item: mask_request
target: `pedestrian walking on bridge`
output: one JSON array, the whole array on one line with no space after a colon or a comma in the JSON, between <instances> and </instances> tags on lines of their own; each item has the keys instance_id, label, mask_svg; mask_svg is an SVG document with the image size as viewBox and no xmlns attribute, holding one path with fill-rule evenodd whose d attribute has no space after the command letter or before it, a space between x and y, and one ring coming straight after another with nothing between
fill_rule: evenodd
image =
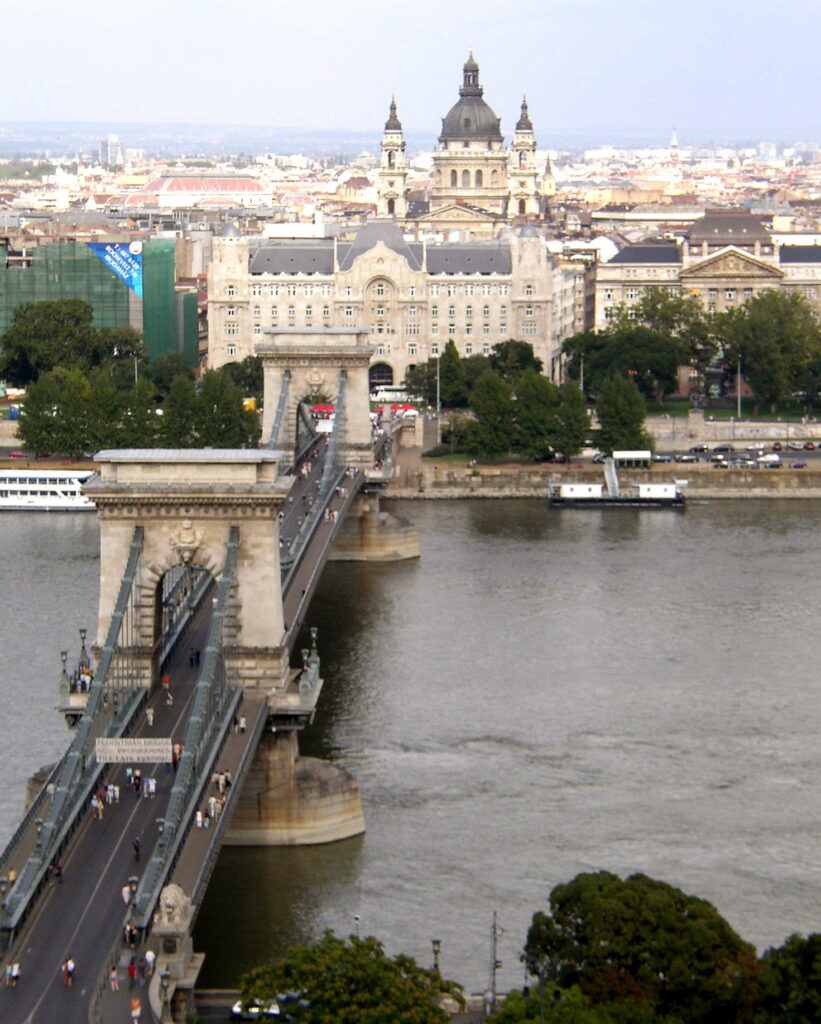
<instances>
[{"instance_id":1,"label":"pedestrian walking on bridge","mask_svg":"<svg viewBox=\"0 0 821 1024\"><path fill-rule=\"evenodd\" d=\"M134 851L135 857L135 861L139 861L140 857L140 842L139 837L135 837L132 841L132 848Z\"/></svg>"},{"instance_id":2,"label":"pedestrian walking on bridge","mask_svg":"<svg viewBox=\"0 0 821 1024\"><path fill-rule=\"evenodd\" d=\"M63 963L61 967L64 984L68 987L72 987L76 965L74 959L69 955Z\"/></svg>"},{"instance_id":3,"label":"pedestrian walking on bridge","mask_svg":"<svg viewBox=\"0 0 821 1024\"><path fill-rule=\"evenodd\" d=\"M131 999L131 1016L133 1024L138 1024L141 1018L142 1004L141 1000L139 996L136 996Z\"/></svg>"}]
</instances>

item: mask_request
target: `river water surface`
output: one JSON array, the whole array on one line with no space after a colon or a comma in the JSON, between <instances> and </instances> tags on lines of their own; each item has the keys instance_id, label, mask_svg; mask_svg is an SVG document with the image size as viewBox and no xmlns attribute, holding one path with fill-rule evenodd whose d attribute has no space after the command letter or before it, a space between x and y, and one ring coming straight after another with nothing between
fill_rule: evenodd
<instances>
[{"instance_id":1,"label":"river water surface","mask_svg":"<svg viewBox=\"0 0 821 1024\"><path fill-rule=\"evenodd\" d=\"M207 953L203 984L235 985L240 972L328 929L377 935L392 954L402 950L429 964L432 936L442 940L442 971L475 992L487 986L492 912L499 912L500 989L522 983L518 958L532 912L545 906L550 888L584 870L642 871L710 899L741 935L762 949L796 931L821 930L818 911L819 751L818 671L821 623L816 596L821 576L821 504L794 502L692 504L685 514L657 510L550 511L539 500L393 503L420 530L421 560L398 566L328 565L308 618L318 627L325 687L316 721L302 739L303 752L340 761L360 780L368 830L362 838L313 849L224 850L199 918L194 945ZM4 589L2 689L0 831L9 836L18 817L26 774L59 755L69 736L54 712L61 646L77 650L76 626L96 626L98 534L94 516L2 515L0 521Z\"/></svg>"}]
</instances>

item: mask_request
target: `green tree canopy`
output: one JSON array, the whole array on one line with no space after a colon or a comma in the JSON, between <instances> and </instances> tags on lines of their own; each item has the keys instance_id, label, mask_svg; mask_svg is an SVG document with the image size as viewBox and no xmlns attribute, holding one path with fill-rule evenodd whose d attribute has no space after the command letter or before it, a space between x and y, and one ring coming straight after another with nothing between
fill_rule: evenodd
<instances>
[{"instance_id":1,"label":"green tree canopy","mask_svg":"<svg viewBox=\"0 0 821 1024\"><path fill-rule=\"evenodd\" d=\"M599 428L596 433L598 446L603 451L611 455L614 450L640 450L652 448L652 441L645 429L646 409L644 401L635 383L627 376L615 375L604 381L600 389L597 404Z\"/></svg>"},{"instance_id":2,"label":"green tree canopy","mask_svg":"<svg viewBox=\"0 0 821 1024\"><path fill-rule=\"evenodd\" d=\"M468 395L464 368L454 341L448 341L439 359L440 397L442 405L449 408L458 407L464 407L467 403Z\"/></svg>"},{"instance_id":3,"label":"green tree canopy","mask_svg":"<svg viewBox=\"0 0 821 1024\"><path fill-rule=\"evenodd\" d=\"M421 968L412 958L402 955L390 959L376 938L351 936L345 941L328 930L319 941L311 945L293 946L281 962L252 970L241 978L241 994L246 1003L256 999L267 1004L283 992L301 992L309 1004L298 1018L305 1024L444 1024L449 1017L435 1002L443 991L456 992L456 986L442 981L439 973Z\"/></svg>"},{"instance_id":4,"label":"green tree canopy","mask_svg":"<svg viewBox=\"0 0 821 1024\"><path fill-rule=\"evenodd\" d=\"M821 934L812 934L806 937L793 934L780 947L768 949L761 959L762 971L761 995L758 1011L754 1019L756 1024L807 1024L821 1020Z\"/></svg>"},{"instance_id":5,"label":"green tree canopy","mask_svg":"<svg viewBox=\"0 0 821 1024\"><path fill-rule=\"evenodd\" d=\"M770 403L773 408L776 402L791 395L798 387L802 375L810 364L821 355L821 332L812 309L804 296L796 292L783 292L770 289L755 296L740 307L725 312L719 319L719 327L724 344L725 355L733 366L741 361L742 371L755 396L756 410L761 403Z\"/></svg>"},{"instance_id":6,"label":"green tree canopy","mask_svg":"<svg viewBox=\"0 0 821 1024\"><path fill-rule=\"evenodd\" d=\"M247 356L242 361L227 363L220 367L220 371L231 386L238 388L242 393L244 397L253 397L260 403L263 398L263 364L260 356Z\"/></svg>"},{"instance_id":7,"label":"green tree canopy","mask_svg":"<svg viewBox=\"0 0 821 1024\"><path fill-rule=\"evenodd\" d=\"M89 449L91 400L92 388L85 374L78 370L61 367L43 374L38 381L30 385L25 402L22 407L18 428L18 435L24 446L35 453L64 453L75 457Z\"/></svg>"},{"instance_id":8,"label":"green tree canopy","mask_svg":"<svg viewBox=\"0 0 821 1024\"><path fill-rule=\"evenodd\" d=\"M154 384L158 395L163 399L170 393L173 383L177 377L182 376L193 382L194 378L194 373L183 356L177 352L165 352L153 359L148 369L148 375Z\"/></svg>"},{"instance_id":9,"label":"green tree canopy","mask_svg":"<svg viewBox=\"0 0 821 1024\"><path fill-rule=\"evenodd\" d=\"M258 443L261 429L257 412L243 409L243 394L239 389L229 384L224 376L217 371L207 371L201 379L197 415L198 446L206 447L251 448Z\"/></svg>"},{"instance_id":10,"label":"green tree canopy","mask_svg":"<svg viewBox=\"0 0 821 1024\"><path fill-rule=\"evenodd\" d=\"M529 343L511 339L494 345L489 358L490 368L497 372L502 378L513 384L521 374L529 370L533 370L538 374L542 374L543 366L542 361L535 356L533 346Z\"/></svg>"},{"instance_id":11,"label":"green tree canopy","mask_svg":"<svg viewBox=\"0 0 821 1024\"><path fill-rule=\"evenodd\" d=\"M558 430L558 409L560 400L558 390L549 380L530 367L519 376L515 386L515 431L507 443L518 452L535 460L544 460L550 458L556 450L556 437Z\"/></svg>"},{"instance_id":12,"label":"green tree canopy","mask_svg":"<svg viewBox=\"0 0 821 1024\"><path fill-rule=\"evenodd\" d=\"M488 370L477 380L470 397L470 404L476 420L471 427L469 445L472 454L493 458L507 454L513 447L514 405L511 386L492 370Z\"/></svg>"},{"instance_id":13,"label":"green tree canopy","mask_svg":"<svg viewBox=\"0 0 821 1024\"><path fill-rule=\"evenodd\" d=\"M183 448L191 446L198 433L198 418L199 402L193 379L181 373L173 379L167 396L163 404L163 413L160 433L163 446L170 448Z\"/></svg>"},{"instance_id":14,"label":"green tree canopy","mask_svg":"<svg viewBox=\"0 0 821 1024\"><path fill-rule=\"evenodd\" d=\"M624 880L608 872L577 875L570 883L557 886L551 891L549 912L535 913L525 944L525 959L532 972L542 971L563 989L577 984L593 1005L635 1004L688 1024L728 1024L748 1017L755 995L758 971L754 949L742 940L709 902L638 873Z\"/></svg>"},{"instance_id":15,"label":"green tree canopy","mask_svg":"<svg viewBox=\"0 0 821 1024\"><path fill-rule=\"evenodd\" d=\"M559 390L559 396L556 419L556 429L554 443L557 450L563 453L569 458L579 454L582 450L586 440L590 435L590 420L585 399L577 383L571 380L564 383Z\"/></svg>"},{"instance_id":16,"label":"green tree canopy","mask_svg":"<svg viewBox=\"0 0 821 1024\"><path fill-rule=\"evenodd\" d=\"M93 307L79 298L31 303L21 303L13 310L11 325L1 339L0 375L16 386L24 387L44 373L58 366L85 368L94 365L97 348L97 333L93 325Z\"/></svg>"}]
</instances>

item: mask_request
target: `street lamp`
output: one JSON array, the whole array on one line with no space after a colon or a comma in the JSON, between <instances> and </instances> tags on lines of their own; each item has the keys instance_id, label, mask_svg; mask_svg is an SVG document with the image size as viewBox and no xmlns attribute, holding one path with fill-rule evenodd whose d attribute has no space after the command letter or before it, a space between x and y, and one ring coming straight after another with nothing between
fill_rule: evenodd
<instances>
[{"instance_id":1,"label":"street lamp","mask_svg":"<svg viewBox=\"0 0 821 1024\"><path fill-rule=\"evenodd\" d=\"M162 1012L161 1019L164 1021L168 1019L168 1015L170 1008L169 1001L170 973L167 967L160 972L160 983L162 995Z\"/></svg>"},{"instance_id":2,"label":"street lamp","mask_svg":"<svg viewBox=\"0 0 821 1024\"><path fill-rule=\"evenodd\" d=\"M355 926L355 933L358 938L360 933L359 927L361 918L359 914L354 914L353 918Z\"/></svg>"},{"instance_id":3,"label":"street lamp","mask_svg":"<svg viewBox=\"0 0 821 1024\"><path fill-rule=\"evenodd\" d=\"M36 844L38 847L41 845L42 839L41 838L44 825L43 819L39 818L35 820L36 831L37 835Z\"/></svg>"},{"instance_id":4,"label":"street lamp","mask_svg":"<svg viewBox=\"0 0 821 1024\"><path fill-rule=\"evenodd\" d=\"M440 354L437 350L436 359L436 442L438 446L441 442L441 427L440 423L441 415L440 373Z\"/></svg>"},{"instance_id":5,"label":"street lamp","mask_svg":"<svg viewBox=\"0 0 821 1024\"><path fill-rule=\"evenodd\" d=\"M433 953L433 971L439 971L439 957L441 946L441 940L437 938L432 938L431 941Z\"/></svg>"},{"instance_id":6,"label":"street lamp","mask_svg":"<svg viewBox=\"0 0 821 1024\"><path fill-rule=\"evenodd\" d=\"M131 890L131 897L133 903L139 882L139 878L136 876L130 876L128 879L128 883Z\"/></svg>"}]
</instances>

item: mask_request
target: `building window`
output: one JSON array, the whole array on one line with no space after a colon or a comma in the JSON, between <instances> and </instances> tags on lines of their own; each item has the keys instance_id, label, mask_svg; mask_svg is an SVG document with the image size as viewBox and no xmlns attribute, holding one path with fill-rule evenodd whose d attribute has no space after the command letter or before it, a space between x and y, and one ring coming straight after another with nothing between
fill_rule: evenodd
<instances>
[{"instance_id":1,"label":"building window","mask_svg":"<svg viewBox=\"0 0 821 1024\"><path fill-rule=\"evenodd\" d=\"M473 314L473 308L471 305L467 305L465 311L465 315L467 319L472 318Z\"/></svg>"},{"instance_id":2,"label":"building window","mask_svg":"<svg viewBox=\"0 0 821 1024\"><path fill-rule=\"evenodd\" d=\"M376 315L380 317L385 317L386 313L385 307L380 305L376 307Z\"/></svg>"},{"instance_id":3,"label":"building window","mask_svg":"<svg viewBox=\"0 0 821 1024\"><path fill-rule=\"evenodd\" d=\"M465 355L470 357L473 353L473 346L470 342L465 345Z\"/></svg>"},{"instance_id":4,"label":"building window","mask_svg":"<svg viewBox=\"0 0 821 1024\"><path fill-rule=\"evenodd\" d=\"M311 284L305 284L303 287L303 292L304 296L309 297L313 296L314 290L314 286Z\"/></svg>"},{"instance_id":5,"label":"building window","mask_svg":"<svg viewBox=\"0 0 821 1024\"><path fill-rule=\"evenodd\" d=\"M260 324L254 324L253 327L253 334L256 335L260 335L261 333L261 328Z\"/></svg>"},{"instance_id":6,"label":"building window","mask_svg":"<svg viewBox=\"0 0 821 1024\"><path fill-rule=\"evenodd\" d=\"M438 324L432 324L430 327L430 334L433 335L438 335L439 332L439 328Z\"/></svg>"},{"instance_id":7,"label":"building window","mask_svg":"<svg viewBox=\"0 0 821 1024\"><path fill-rule=\"evenodd\" d=\"M492 285L486 283L482 285L482 296L488 296L492 295Z\"/></svg>"},{"instance_id":8,"label":"building window","mask_svg":"<svg viewBox=\"0 0 821 1024\"><path fill-rule=\"evenodd\" d=\"M225 336L237 336L239 328L237 324L227 324L225 327Z\"/></svg>"},{"instance_id":9,"label":"building window","mask_svg":"<svg viewBox=\"0 0 821 1024\"><path fill-rule=\"evenodd\" d=\"M279 286L276 284L269 284L269 297L277 297L279 294Z\"/></svg>"},{"instance_id":10,"label":"building window","mask_svg":"<svg viewBox=\"0 0 821 1024\"><path fill-rule=\"evenodd\" d=\"M330 297L331 293L331 286L328 284L322 284L321 287L321 293L322 297Z\"/></svg>"},{"instance_id":11,"label":"building window","mask_svg":"<svg viewBox=\"0 0 821 1024\"><path fill-rule=\"evenodd\" d=\"M419 326L416 322L411 324L405 324L405 331L406 335L417 335L421 332Z\"/></svg>"},{"instance_id":12,"label":"building window","mask_svg":"<svg viewBox=\"0 0 821 1024\"><path fill-rule=\"evenodd\" d=\"M350 306L345 306L343 310L343 316L347 319L353 318L353 308Z\"/></svg>"},{"instance_id":13,"label":"building window","mask_svg":"<svg viewBox=\"0 0 821 1024\"><path fill-rule=\"evenodd\" d=\"M382 343L376 346L376 356L385 356L385 347Z\"/></svg>"},{"instance_id":14,"label":"building window","mask_svg":"<svg viewBox=\"0 0 821 1024\"><path fill-rule=\"evenodd\" d=\"M433 343L431 346L431 355L439 357L439 347L438 343Z\"/></svg>"},{"instance_id":15,"label":"building window","mask_svg":"<svg viewBox=\"0 0 821 1024\"><path fill-rule=\"evenodd\" d=\"M465 334L469 336L473 334L473 325L469 323L465 325Z\"/></svg>"},{"instance_id":16,"label":"building window","mask_svg":"<svg viewBox=\"0 0 821 1024\"><path fill-rule=\"evenodd\" d=\"M475 286L472 284L465 284L464 288L464 292L466 296L473 296L474 294Z\"/></svg>"},{"instance_id":17,"label":"building window","mask_svg":"<svg viewBox=\"0 0 821 1024\"><path fill-rule=\"evenodd\" d=\"M753 288L744 288L743 293L743 298L745 302L753 297ZM814 294L815 289L811 289L807 290L805 288L806 294L810 295Z\"/></svg>"},{"instance_id":18,"label":"building window","mask_svg":"<svg viewBox=\"0 0 821 1024\"><path fill-rule=\"evenodd\" d=\"M447 295L452 298L458 294L458 286L454 284L447 284Z\"/></svg>"},{"instance_id":19,"label":"building window","mask_svg":"<svg viewBox=\"0 0 821 1024\"><path fill-rule=\"evenodd\" d=\"M255 318L259 318L261 314L261 310L259 306L255 305L253 308L253 310L252 314Z\"/></svg>"},{"instance_id":20,"label":"building window","mask_svg":"<svg viewBox=\"0 0 821 1024\"><path fill-rule=\"evenodd\" d=\"M261 284L252 284L251 289L251 296L258 297L262 295L262 288Z\"/></svg>"},{"instance_id":21,"label":"building window","mask_svg":"<svg viewBox=\"0 0 821 1024\"><path fill-rule=\"evenodd\" d=\"M429 287L429 293L431 297L436 297L439 295L440 287L438 284L431 284Z\"/></svg>"},{"instance_id":22,"label":"building window","mask_svg":"<svg viewBox=\"0 0 821 1024\"><path fill-rule=\"evenodd\" d=\"M736 288L724 288L724 298L727 300L736 300Z\"/></svg>"},{"instance_id":23,"label":"building window","mask_svg":"<svg viewBox=\"0 0 821 1024\"><path fill-rule=\"evenodd\" d=\"M503 335L507 333L507 326L506 322L500 322L499 329L500 336L501 335Z\"/></svg>"},{"instance_id":24,"label":"building window","mask_svg":"<svg viewBox=\"0 0 821 1024\"><path fill-rule=\"evenodd\" d=\"M236 317L237 313L236 311L236 307L230 304L226 309L226 317Z\"/></svg>"},{"instance_id":25,"label":"building window","mask_svg":"<svg viewBox=\"0 0 821 1024\"><path fill-rule=\"evenodd\" d=\"M482 314L484 318L488 318L490 315L490 309L489 305L484 305L482 310Z\"/></svg>"},{"instance_id":26,"label":"building window","mask_svg":"<svg viewBox=\"0 0 821 1024\"><path fill-rule=\"evenodd\" d=\"M344 287L343 293L345 297L352 297L352 286L349 285Z\"/></svg>"},{"instance_id":27,"label":"building window","mask_svg":"<svg viewBox=\"0 0 821 1024\"><path fill-rule=\"evenodd\" d=\"M609 288L605 288L603 291L603 301L613 301L613 289Z\"/></svg>"},{"instance_id":28,"label":"building window","mask_svg":"<svg viewBox=\"0 0 821 1024\"><path fill-rule=\"evenodd\" d=\"M410 356L415 356L417 353L417 344L414 342L412 342L407 344L407 354Z\"/></svg>"},{"instance_id":29,"label":"building window","mask_svg":"<svg viewBox=\"0 0 821 1024\"><path fill-rule=\"evenodd\" d=\"M509 285L505 284L499 284L499 296L507 296L509 291Z\"/></svg>"},{"instance_id":30,"label":"building window","mask_svg":"<svg viewBox=\"0 0 821 1024\"><path fill-rule=\"evenodd\" d=\"M450 175L450 183L451 187L456 187L458 184L458 178L456 170L451 170Z\"/></svg>"},{"instance_id":31,"label":"building window","mask_svg":"<svg viewBox=\"0 0 821 1024\"><path fill-rule=\"evenodd\" d=\"M297 288L295 284L288 284L286 287L286 295L289 297L295 297L297 292Z\"/></svg>"},{"instance_id":32,"label":"building window","mask_svg":"<svg viewBox=\"0 0 821 1024\"><path fill-rule=\"evenodd\" d=\"M526 324L523 328L523 335L536 335L536 326L533 324Z\"/></svg>"},{"instance_id":33,"label":"building window","mask_svg":"<svg viewBox=\"0 0 821 1024\"><path fill-rule=\"evenodd\" d=\"M462 187L470 187L470 173L467 169L463 169L461 179L462 183Z\"/></svg>"},{"instance_id":34,"label":"building window","mask_svg":"<svg viewBox=\"0 0 821 1024\"><path fill-rule=\"evenodd\" d=\"M416 317L418 314L418 310L416 306L409 306L407 310L408 316L412 317Z\"/></svg>"},{"instance_id":35,"label":"building window","mask_svg":"<svg viewBox=\"0 0 821 1024\"><path fill-rule=\"evenodd\" d=\"M482 353L485 357L490 355L490 345L486 343L484 343L482 347Z\"/></svg>"},{"instance_id":36,"label":"building window","mask_svg":"<svg viewBox=\"0 0 821 1024\"><path fill-rule=\"evenodd\" d=\"M417 287L414 285L410 285L408 291L409 297L417 297Z\"/></svg>"},{"instance_id":37,"label":"building window","mask_svg":"<svg viewBox=\"0 0 821 1024\"><path fill-rule=\"evenodd\" d=\"M534 289L531 284L527 284L524 288L524 296L532 296L534 293Z\"/></svg>"},{"instance_id":38,"label":"building window","mask_svg":"<svg viewBox=\"0 0 821 1024\"><path fill-rule=\"evenodd\" d=\"M375 284L374 289L374 293L378 296L383 296L385 293L385 283L380 281Z\"/></svg>"},{"instance_id":39,"label":"building window","mask_svg":"<svg viewBox=\"0 0 821 1024\"><path fill-rule=\"evenodd\" d=\"M499 313L500 317L505 318L507 315L507 309L506 305L501 305L499 308Z\"/></svg>"},{"instance_id":40,"label":"building window","mask_svg":"<svg viewBox=\"0 0 821 1024\"><path fill-rule=\"evenodd\" d=\"M271 310L271 318L272 322L276 322L278 315L278 307L272 305Z\"/></svg>"},{"instance_id":41,"label":"building window","mask_svg":"<svg viewBox=\"0 0 821 1024\"><path fill-rule=\"evenodd\" d=\"M456 332L456 325L452 323L448 324L448 336L455 336Z\"/></svg>"},{"instance_id":42,"label":"building window","mask_svg":"<svg viewBox=\"0 0 821 1024\"><path fill-rule=\"evenodd\" d=\"M292 304L288 308L288 318L292 320L295 316L295 308Z\"/></svg>"},{"instance_id":43,"label":"building window","mask_svg":"<svg viewBox=\"0 0 821 1024\"><path fill-rule=\"evenodd\" d=\"M433 319L438 317L438 305L433 305L430 310L430 314Z\"/></svg>"},{"instance_id":44,"label":"building window","mask_svg":"<svg viewBox=\"0 0 821 1024\"><path fill-rule=\"evenodd\" d=\"M534 310L532 306L526 306L524 310L524 315L527 317L532 317L534 314Z\"/></svg>"},{"instance_id":45,"label":"building window","mask_svg":"<svg viewBox=\"0 0 821 1024\"><path fill-rule=\"evenodd\" d=\"M483 175L482 170L475 170L474 181L475 187L483 187Z\"/></svg>"},{"instance_id":46,"label":"building window","mask_svg":"<svg viewBox=\"0 0 821 1024\"><path fill-rule=\"evenodd\" d=\"M326 305L325 304L322 308L322 317L327 319L330 315L330 307Z\"/></svg>"},{"instance_id":47,"label":"building window","mask_svg":"<svg viewBox=\"0 0 821 1024\"><path fill-rule=\"evenodd\" d=\"M606 306L603 311L604 313L604 318L609 321L613 315L613 306Z\"/></svg>"},{"instance_id":48,"label":"building window","mask_svg":"<svg viewBox=\"0 0 821 1024\"><path fill-rule=\"evenodd\" d=\"M448 308L448 316L453 318L456 314L456 310L454 305L449 305Z\"/></svg>"},{"instance_id":49,"label":"building window","mask_svg":"<svg viewBox=\"0 0 821 1024\"><path fill-rule=\"evenodd\" d=\"M229 284L226 289L226 293L229 298L236 296L237 292L235 285Z\"/></svg>"},{"instance_id":50,"label":"building window","mask_svg":"<svg viewBox=\"0 0 821 1024\"><path fill-rule=\"evenodd\" d=\"M312 306L308 304L305 308L305 315L306 319L308 319L312 318L313 313L312 312Z\"/></svg>"},{"instance_id":51,"label":"building window","mask_svg":"<svg viewBox=\"0 0 821 1024\"><path fill-rule=\"evenodd\" d=\"M637 299L639 296L639 289L634 287L628 287L625 292L626 299L630 300L633 299Z\"/></svg>"},{"instance_id":52,"label":"building window","mask_svg":"<svg viewBox=\"0 0 821 1024\"><path fill-rule=\"evenodd\" d=\"M490 326L487 322L482 325L482 334L485 335L489 335L490 331Z\"/></svg>"},{"instance_id":53,"label":"building window","mask_svg":"<svg viewBox=\"0 0 821 1024\"><path fill-rule=\"evenodd\" d=\"M237 345L234 343L229 343L226 347L226 352L227 356L231 357L235 357L237 353Z\"/></svg>"}]
</instances>

